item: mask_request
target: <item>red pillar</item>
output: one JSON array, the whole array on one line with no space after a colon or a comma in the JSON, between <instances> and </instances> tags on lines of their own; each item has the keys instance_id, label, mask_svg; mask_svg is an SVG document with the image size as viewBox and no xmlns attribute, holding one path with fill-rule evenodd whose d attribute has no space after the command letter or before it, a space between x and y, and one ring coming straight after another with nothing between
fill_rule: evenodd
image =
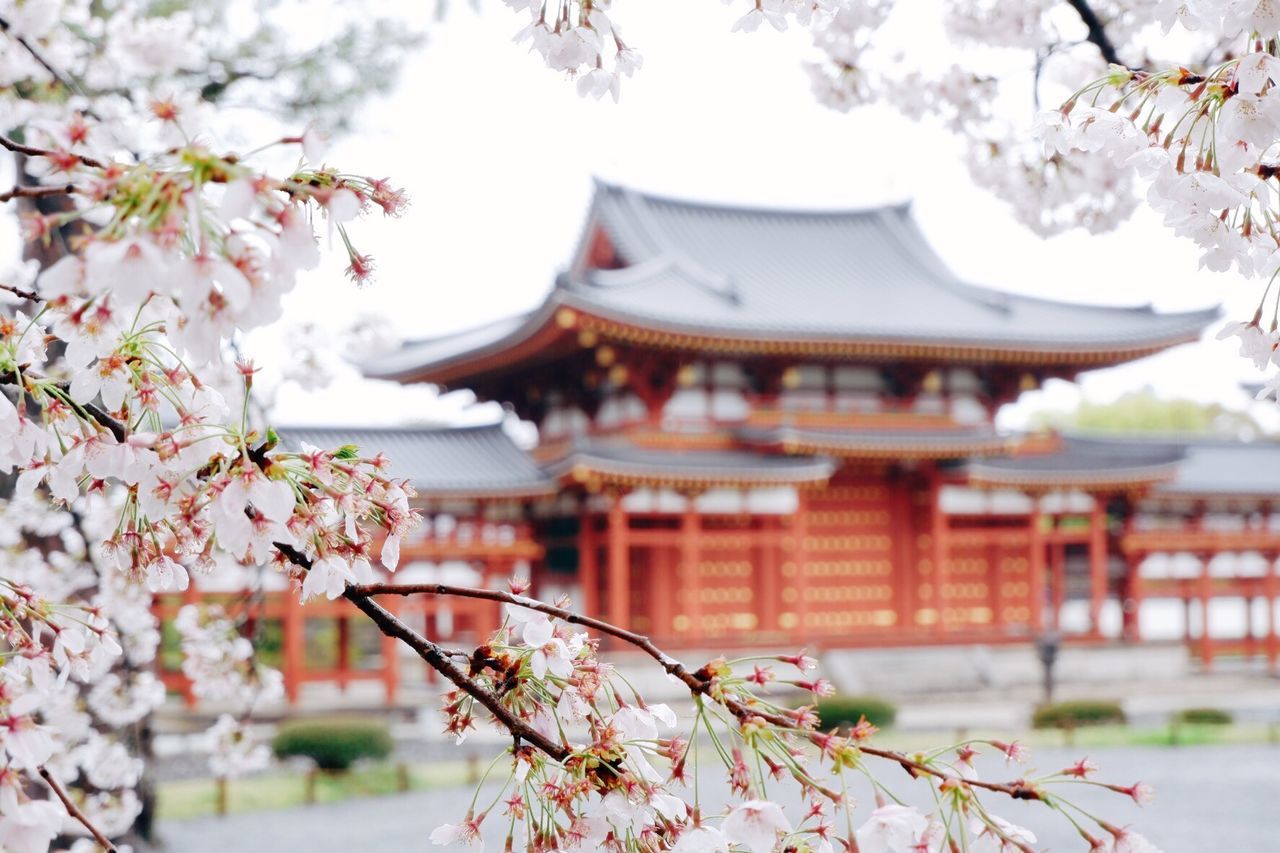
<instances>
[{"instance_id":1,"label":"red pillar","mask_svg":"<svg viewBox=\"0 0 1280 853\"><path fill-rule=\"evenodd\" d=\"M400 677L399 666L399 656L400 642L395 638L384 634L381 638L382 672L386 701L389 706L394 704L397 697ZM395 596L388 596L380 603L393 614L398 614L400 609L400 603ZM434 673L434 669L428 668L428 672Z\"/></svg>"},{"instance_id":2,"label":"red pillar","mask_svg":"<svg viewBox=\"0 0 1280 853\"><path fill-rule=\"evenodd\" d=\"M773 516L759 516L755 532L757 547L757 560L758 582L756 586L758 598L755 608L758 619L757 629L763 632L776 632L779 627L778 620L781 597L778 557L779 546L777 521Z\"/></svg>"},{"instance_id":3,"label":"red pillar","mask_svg":"<svg viewBox=\"0 0 1280 853\"><path fill-rule=\"evenodd\" d=\"M681 575L686 597L686 616L688 620L688 630L685 636L691 642L698 642L705 636L703 616L701 556L701 521L695 505L696 494L690 493L685 495L686 503L681 519Z\"/></svg>"},{"instance_id":4,"label":"red pillar","mask_svg":"<svg viewBox=\"0 0 1280 853\"><path fill-rule=\"evenodd\" d=\"M581 590L580 606L586 615L597 616L601 613L599 589L599 570L595 518L586 511L585 502L581 510L578 543L578 577Z\"/></svg>"},{"instance_id":5,"label":"red pillar","mask_svg":"<svg viewBox=\"0 0 1280 853\"><path fill-rule=\"evenodd\" d=\"M351 666L350 643L350 625L349 618L345 615L339 615L336 619L338 649L337 650L337 684L344 694L348 685Z\"/></svg>"},{"instance_id":6,"label":"red pillar","mask_svg":"<svg viewBox=\"0 0 1280 853\"><path fill-rule=\"evenodd\" d=\"M890 526L893 552L893 588L896 601L897 627L900 631L914 628L917 604L915 600L916 570L913 562L914 542L910 474L899 467L893 474L890 502Z\"/></svg>"},{"instance_id":7,"label":"red pillar","mask_svg":"<svg viewBox=\"0 0 1280 853\"><path fill-rule=\"evenodd\" d=\"M1096 636L1101 634L1100 615L1107 591L1108 579L1107 573L1108 565L1105 499L1104 495L1092 495L1094 503L1091 511L1090 524L1089 558L1090 564L1090 598L1089 621L1091 632Z\"/></svg>"},{"instance_id":8,"label":"red pillar","mask_svg":"<svg viewBox=\"0 0 1280 853\"><path fill-rule=\"evenodd\" d=\"M1124 637L1131 642L1137 642L1141 640L1141 626L1140 617L1143 598L1141 571L1142 555L1136 554L1126 556L1126 594L1127 600L1123 615L1124 621Z\"/></svg>"},{"instance_id":9,"label":"red pillar","mask_svg":"<svg viewBox=\"0 0 1280 853\"><path fill-rule=\"evenodd\" d=\"M1061 615L1063 606L1065 602L1066 581L1065 566L1065 545L1059 541L1048 545L1048 552L1050 560L1051 586L1050 596L1052 604L1052 610L1050 623L1055 630L1061 630Z\"/></svg>"},{"instance_id":10,"label":"red pillar","mask_svg":"<svg viewBox=\"0 0 1280 853\"><path fill-rule=\"evenodd\" d=\"M931 476L931 526L933 577L933 587L932 604L935 612L934 631L943 634L947 629L947 620L944 614L948 603L947 588L950 582L948 523L941 506L941 479L940 474L935 467Z\"/></svg>"},{"instance_id":11,"label":"red pillar","mask_svg":"<svg viewBox=\"0 0 1280 853\"><path fill-rule=\"evenodd\" d=\"M283 632L283 677L285 692L289 704L296 704L299 697L304 654L304 625L305 617L297 591L288 588L276 594L283 596L284 601Z\"/></svg>"},{"instance_id":12,"label":"red pillar","mask_svg":"<svg viewBox=\"0 0 1280 853\"><path fill-rule=\"evenodd\" d=\"M607 620L617 627L628 628L630 620L630 571L628 555L628 521L622 503L622 493L614 494L608 513L608 565L606 579Z\"/></svg>"},{"instance_id":13,"label":"red pillar","mask_svg":"<svg viewBox=\"0 0 1280 853\"><path fill-rule=\"evenodd\" d=\"M1197 555L1201 562L1201 570L1197 589L1200 606L1201 624L1201 656L1203 665L1206 671L1212 668L1214 657L1214 651L1210 628L1210 616L1209 611L1212 598L1212 579L1210 573L1210 564L1211 554L1203 553Z\"/></svg>"},{"instance_id":14,"label":"red pillar","mask_svg":"<svg viewBox=\"0 0 1280 853\"><path fill-rule=\"evenodd\" d=\"M1277 661L1280 656L1280 633L1277 629L1276 602L1280 578L1277 574L1277 559L1279 555L1274 553L1267 555L1268 563L1263 582L1267 613L1267 621L1266 652L1269 669L1274 672L1277 666Z\"/></svg>"},{"instance_id":15,"label":"red pillar","mask_svg":"<svg viewBox=\"0 0 1280 853\"><path fill-rule=\"evenodd\" d=\"M797 492L797 505L793 530L794 541L793 560L795 568L794 587L796 594L796 612L798 621L795 635L799 641L803 642L811 635L811 627L809 621L810 604L808 595L809 589L808 564L809 492L801 487Z\"/></svg>"},{"instance_id":16,"label":"red pillar","mask_svg":"<svg viewBox=\"0 0 1280 853\"><path fill-rule=\"evenodd\" d=\"M1029 544L1028 567L1029 599L1030 616L1029 623L1031 630L1038 634L1044 631L1044 611L1046 586L1045 553L1045 540L1042 525L1043 515L1040 508L1040 496L1032 495L1033 504L1029 517Z\"/></svg>"}]
</instances>

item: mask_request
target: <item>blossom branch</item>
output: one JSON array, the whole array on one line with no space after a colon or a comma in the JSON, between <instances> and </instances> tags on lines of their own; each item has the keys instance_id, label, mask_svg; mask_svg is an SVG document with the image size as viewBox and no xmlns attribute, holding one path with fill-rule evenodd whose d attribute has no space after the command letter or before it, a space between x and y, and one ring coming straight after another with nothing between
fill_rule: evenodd
<instances>
[{"instance_id":1,"label":"blossom branch","mask_svg":"<svg viewBox=\"0 0 1280 853\"><path fill-rule=\"evenodd\" d=\"M32 157L50 157L58 153L53 151L21 143L7 137L0 135L0 146L10 151ZM100 169L105 168L105 164L98 159L82 154L67 152L66 156L70 157L89 167Z\"/></svg>"},{"instance_id":2,"label":"blossom branch","mask_svg":"<svg viewBox=\"0 0 1280 853\"><path fill-rule=\"evenodd\" d=\"M515 738L529 743L557 761L563 761L571 754L568 749L541 734L501 704L499 697L474 682L449 660L449 653L412 629L392 613L373 600L370 594L355 586L348 586L343 595L374 622L384 634L400 640L410 647L426 662L461 690L471 696L488 710ZM309 570L313 562L295 548L283 543L274 543L275 548L295 565Z\"/></svg>"},{"instance_id":3,"label":"blossom branch","mask_svg":"<svg viewBox=\"0 0 1280 853\"><path fill-rule=\"evenodd\" d=\"M64 185L38 186L28 186L16 185L11 189L0 194L0 203L8 202L15 198L38 198L59 195L67 195L76 191L75 186L69 183Z\"/></svg>"},{"instance_id":4,"label":"blossom branch","mask_svg":"<svg viewBox=\"0 0 1280 853\"><path fill-rule=\"evenodd\" d=\"M60 71L32 44L24 36L12 34L10 22L4 18L0 16L0 30L14 40L42 67L46 70L57 83L70 92L80 93L81 89L77 86Z\"/></svg>"},{"instance_id":5,"label":"blossom branch","mask_svg":"<svg viewBox=\"0 0 1280 853\"><path fill-rule=\"evenodd\" d=\"M124 443L128 436L128 431L125 425L111 416L95 404L91 403L73 403L76 409L80 410L90 419L108 430L119 443ZM0 373L0 385L19 386L23 379L15 370L7 373ZM49 383L55 388L69 395L70 389L70 383ZM23 292L5 285L3 289L23 295ZM39 299L38 294L34 298Z\"/></svg>"},{"instance_id":6,"label":"blossom branch","mask_svg":"<svg viewBox=\"0 0 1280 853\"><path fill-rule=\"evenodd\" d=\"M69 797L59 783L45 767L41 766L37 771L39 775L50 788L61 802L69 815L84 827L107 853L117 853L117 848L85 815Z\"/></svg>"},{"instance_id":7,"label":"blossom branch","mask_svg":"<svg viewBox=\"0 0 1280 853\"><path fill-rule=\"evenodd\" d=\"M1067 2L1077 13L1087 29L1086 40L1095 45L1105 61L1109 64L1124 65L1118 54L1116 47L1105 30L1105 26L1087 0L1067 0Z\"/></svg>"},{"instance_id":8,"label":"blossom branch","mask_svg":"<svg viewBox=\"0 0 1280 853\"><path fill-rule=\"evenodd\" d=\"M0 291L9 292L22 299L32 301L41 301L39 294L33 290L28 290L4 283L0 283ZM3 196L0 196L0 200L2 200Z\"/></svg>"},{"instance_id":9,"label":"blossom branch","mask_svg":"<svg viewBox=\"0 0 1280 853\"><path fill-rule=\"evenodd\" d=\"M740 721L756 718L788 730L796 730L795 721L784 715L755 708L736 698L712 691L713 678L704 668L694 672L656 646L649 638L604 621L550 604L503 591L441 584L393 584L375 583L348 586L345 596L373 618L360 601L379 595L395 595L406 596L424 594L488 600L522 607L556 617L567 623L590 628L633 645L657 661L666 672L679 679L694 695L703 695L722 705ZM897 751L859 745L861 753L896 763L912 777L927 775L941 780L961 783L999 793L1021 800L1043 800L1040 790L1020 779L1008 783L988 782L976 779L964 779ZM393 620L394 615L368 601ZM419 636L439 654L440 649ZM807 732L811 739L823 737ZM375 618L381 629L384 623Z\"/></svg>"}]
</instances>

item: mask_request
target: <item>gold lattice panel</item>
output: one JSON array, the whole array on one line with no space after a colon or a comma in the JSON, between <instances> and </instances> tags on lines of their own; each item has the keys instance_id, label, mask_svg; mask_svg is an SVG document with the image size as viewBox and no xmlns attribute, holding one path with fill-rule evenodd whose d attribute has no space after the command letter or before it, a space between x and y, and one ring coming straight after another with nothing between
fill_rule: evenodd
<instances>
[{"instance_id":1,"label":"gold lattice panel","mask_svg":"<svg viewBox=\"0 0 1280 853\"><path fill-rule=\"evenodd\" d=\"M783 542L781 625L797 628L802 617L806 633L839 635L854 632L893 628L898 620L894 572L894 547L889 484L883 476L874 474L838 476L828 488L810 494L804 541ZM802 546L807 558L803 571L793 556Z\"/></svg>"}]
</instances>

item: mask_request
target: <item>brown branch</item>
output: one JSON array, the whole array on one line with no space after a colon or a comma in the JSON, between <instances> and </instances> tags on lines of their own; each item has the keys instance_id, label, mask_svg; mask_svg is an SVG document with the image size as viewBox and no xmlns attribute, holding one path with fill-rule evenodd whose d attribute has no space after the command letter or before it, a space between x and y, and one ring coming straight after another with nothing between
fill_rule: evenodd
<instances>
[{"instance_id":1,"label":"brown branch","mask_svg":"<svg viewBox=\"0 0 1280 853\"><path fill-rule=\"evenodd\" d=\"M0 18L0 31L8 35L27 51L53 78L57 83L70 92L78 94L84 94L81 88L60 71L33 45L24 37L12 33L10 24L5 18Z\"/></svg>"},{"instance_id":2,"label":"brown branch","mask_svg":"<svg viewBox=\"0 0 1280 853\"><path fill-rule=\"evenodd\" d=\"M77 408L94 421L111 432L119 443L124 443L129 435L125 425L115 419L99 407L91 403L80 404L72 402L73 407ZM15 370L7 373L0 373L0 385L19 386L21 378ZM65 393L69 394L70 383L53 383L53 386Z\"/></svg>"},{"instance_id":3,"label":"brown branch","mask_svg":"<svg viewBox=\"0 0 1280 853\"><path fill-rule=\"evenodd\" d=\"M399 639L411 648L430 666L482 705L515 737L532 745L557 761L564 761L571 753L567 747L549 739L502 705L501 701L495 694L474 682L449 660L449 653L415 631L357 587L349 585L343 595L373 621L385 635ZM309 570L312 561L295 548L283 543L272 543L293 564Z\"/></svg>"},{"instance_id":4,"label":"brown branch","mask_svg":"<svg viewBox=\"0 0 1280 853\"><path fill-rule=\"evenodd\" d=\"M764 711L728 695L713 695L711 688L713 679L702 670L691 672L679 661L662 651L647 637L600 620L556 606L503 591L438 584L389 584L375 583L349 586L346 594L349 600L356 601L352 596L407 595L427 594L486 600L511 604L554 616L567 623L584 626L625 641L643 651L659 663L665 671L677 678L695 695L703 695L722 705L740 721L755 717L777 726L814 738L814 733L795 728L795 721L785 715ZM1043 799L1038 790L1021 780L1008 783L997 783L960 777L914 759L903 753L859 744L860 752L896 763L912 776L927 775L1005 794L1015 799L1034 800Z\"/></svg>"},{"instance_id":5,"label":"brown branch","mask_svg":"<svg viewBox=\"0 0 1280 853\"><path fill-rule=\"evenodd\" d=\"M1087 30L1086 40L1092 43L1098 48L1103 59L1109 64L1124 65L1118 54L1117 50L1106 31L1105 26L1087 0L1065 0L1076 11Z\"/></svg>"},{"instance_id":6,"label":"brown branch","mask_svg":"<svg viewBox=\"0 0 1280 853\"><path fill-rule=\"evenodd\" d=\"M43 157L50 158L60 153L49 149L44 149L24 144L4 136L0 134L0 146L14 152L30 157ZM105 164L101 161L89 156L72 152L65 152L66 155L75 159L84 165L93 168L102 169L106 168Z\"/></svg>"},{"instance_id":7,"label":"brown branch","mask_svg":"<svg viewBox=\"0 0 1280 853\"><path fill-rule=\"evenodd\" d=\"M42 301L40 295L34 291L22 289L12 285L0 283L0 291L5 291L13 294L23 299L31 301Z\"/></svg>"},{"instance_id":8,"label":"brown branch","mask_svg":"<svg viewBox=\"0 0 1280 853\"><path fill-rule=\"evenodd\" d=\"M76 192L76 187L69 183L64 185L46 186L30 186L16 185L8 191L0 193L0 203L4 203L17 198L38 198L59 195L68 195Z\"/></svg>"},{"instance_id":9,"label":"brown branch","mask_svg":"<svg viewBox=\"0 0 1280 853\"><path fill-rule=\"evenodd\" d=\"M84 826L101 847L109 853L117 853L117 848L84 814L70 799L61 786L44 766L40 766L37 771L40 776L51 789L64 806L70 816Z\"/></svg>"}]
</instances>

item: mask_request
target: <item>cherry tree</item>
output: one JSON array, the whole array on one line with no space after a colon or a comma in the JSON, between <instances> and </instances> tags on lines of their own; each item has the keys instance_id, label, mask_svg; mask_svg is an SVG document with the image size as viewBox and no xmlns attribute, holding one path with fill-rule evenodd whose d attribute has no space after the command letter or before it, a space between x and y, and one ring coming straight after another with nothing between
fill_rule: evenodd
<instances>
[{"instance_id":1,"label":"cherry tree","mask_svg":"<svg viewBox=\"0 0 1280 853\"><path fill-rule=\"evenodd\" d=\"M1016 743L978 739L910 753L879 746L866 720L846 731L824 731L813 705L792 706L795 691L819 697L832 690L803 652L683 664L641 636L573 610L570 601L539 602L514 581L510 591L378 582L373 565L395 572L401 539L419 522L410 485L389 475L389 461L373 448L285 448L272 428L252 417L255 365L234 352L238 335L276 322L301 273L316 267L324 242L345 253L349 278L364 283L375 265L357 246L361 220L399 215L407 195L395 182L328 165L319 135L310 130L261 138L246 154L220 145L201 114L219 111L182 89L194 19L155 18L122 3L106 23L75 2L12 0L0 4L6 106L15 105L14 132L0 137L34 182L18 181L0 201L61 199L56 211L28 214L25 236L42 245L65 240L69 251L44 268L0 284L9 297L0 325L0 469L17 474L9 513L34 512L10 555L0 587L0 618L8 645L0 679L0 845L16 851L46 851L60 836L81 834L73 849L111 849L138 809L127 793L141 768L112 744L85 735L81 703L106 722L135 720L158 700L144 672L157 644L153 623L136 621L149 592L183 589L193 573L224 571L228 561L282 573L302 600L345 598L387 635L400 640L453 686L444 698L444 728L460 740L479 724L497 726L512 738L486 773L487 786L466 815L431 832L433 843L483 849L482 836L529 850L639 849L771 851L1033 850L1034 835L997 814L1011 801L1039 802L1075 827L1087 849L1137 852L1155 849L1141 836L1077 805L1066 794L1086 784L1144 802L1147 787L1098 782L1088 761L1038 775L1022 767L1026 751ZM530 40L552 67L571 73L583 95L606 95L642 63L611 21L605 0L531 5ZM251 704L278 688L278 678L257 665L235 625L224 613L185 611L179 619L188 671L198 692ZM378 602L385 596L477 597L507 605L490 639L476 649L450 649L415 631ZM639 649L688 692L694 716L683 720L668 706L649 702L598 655L604 637ZM844 15L871 15L864 3L755 1L735 26L744 31L796 22L828 33ZM220 773L256 765L262 756L229 717L215 725ZM926 813L899 801L888 775L931 791L937 807ZM151 85L127 96L111 91L111 74L140 66ZM974 764L984 751L1012 763L1007 781L982 778ZM862 808L852 793L869 784L875 802ZM58 538L58 548L33 549L33 537ZM138 678L126 681L117 670L122 657ZM1117 70L1101 86L1124 87Z\"/></svg>"}]
</instances>

